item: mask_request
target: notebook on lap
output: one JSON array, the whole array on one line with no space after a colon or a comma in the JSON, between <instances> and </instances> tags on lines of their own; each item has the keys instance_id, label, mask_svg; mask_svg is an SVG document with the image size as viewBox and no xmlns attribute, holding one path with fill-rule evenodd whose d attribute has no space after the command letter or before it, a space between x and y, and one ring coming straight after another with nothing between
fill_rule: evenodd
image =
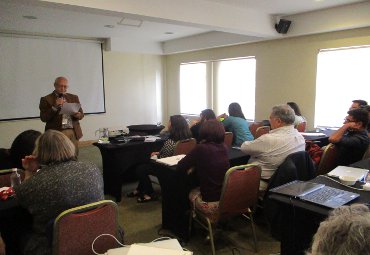
<instances>
[{"instance_id":1,"label":"notebook on lap","mask_svg":"<svg viewBox=\"0 0 370 255\"><path fill-rule=\"evenodd\" d=\"M319 184L311 182L296 181L271 189L270 192L285 195L314 203L323 206L331 208L336 208L341 206L359 197L359 194L338 189L327 186L323 184Z\"/></svg>"}]
</instances>

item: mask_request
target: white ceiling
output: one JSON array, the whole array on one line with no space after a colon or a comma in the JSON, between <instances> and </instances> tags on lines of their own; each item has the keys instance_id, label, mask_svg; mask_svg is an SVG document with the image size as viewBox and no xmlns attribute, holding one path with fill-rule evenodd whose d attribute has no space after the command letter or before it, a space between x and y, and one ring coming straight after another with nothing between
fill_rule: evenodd
<instances>
[{"instance_id":1,"label":"white ceiling","mask_svg":"<svg viewBox=\"0 0 370 255\"><path fill-rule=\"evenodd\" d=\"M357 0L103 0L45 0L41 1L31 0L0 0L0 31L14 33L69 37L106 39L108 50L157 54L168 54L179 52L280 38L284 36L293 36L370 26L370 2ZM274 28L274 24L282 17L292 20L292 25L287 35L278 34ZM27 19L22 16L33 16L38 19Z\"/></svg>"}]
</instances>

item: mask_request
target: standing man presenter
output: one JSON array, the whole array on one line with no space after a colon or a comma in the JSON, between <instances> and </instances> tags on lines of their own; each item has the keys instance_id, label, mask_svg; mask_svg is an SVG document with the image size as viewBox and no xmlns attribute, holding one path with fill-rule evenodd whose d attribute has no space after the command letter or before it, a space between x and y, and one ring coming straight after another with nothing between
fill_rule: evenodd
<instances>
[{"instance_id":1,"label":"standing man presenter","mask_svg":"<svg viewBox=\"0 0 370 255\"><path fill-rule=\"evenodd\" d=\"M46 123L45 130L52 129L60 131L66 135L74 144L76 148L76 155L78 155L78 140L83 136L79 121L85 116L81 107L80 107L78 111L70 115L68 114L60 114L60 112L64 103L80 103L78 96L71 94L67 93L68 85L68 80L64 77L58 77L55 79L54 86L55 90L51 93L41 98L39 106L40 112L40 117L42 121Z\"/></svg>"}]
</instances>

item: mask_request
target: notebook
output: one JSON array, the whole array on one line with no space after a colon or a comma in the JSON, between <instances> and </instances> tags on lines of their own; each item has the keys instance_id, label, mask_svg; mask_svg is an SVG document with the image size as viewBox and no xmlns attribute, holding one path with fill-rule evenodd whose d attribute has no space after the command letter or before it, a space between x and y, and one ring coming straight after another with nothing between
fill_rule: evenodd
<instances>
[{"instance_id":1,"label":"notebook","mask_svg":"<svg viewBox=\"0 0 370 255\"><path fill-rule=\"evenodd\" d=\"M297 181L297 180L272 189L269 191L273 193L281 194L293 197L313 203L323 206L331 208L336 208L341 206L359 197L359 194L354 193L343 190L330 187L323 184L319 184L310 182Z\"/></svg>"},{"instance_id":2,"label":"notebook","mask_svg":"<svg viewBox=\"0 0 370 255\"><path fill-rule=\"evenodd\" d=\"M185 154L180 154L182 155L178 155L169 157L162 158L160 159L156 159L156 162L170 166L172 166L177 165L180 160L186 156Z\"/></svg>"},{"instance_id":3,"label":"notebook","mask_svg":"<svg viewBox=\"0 0 370 255\"><path fill-rule=\"evenodd\" d=\"M369 171L370 170L364 169L351 167L343 166L338 166L326 175L335 177L344 176L349 176L354 177L359 181L360 181L364 180L367 175Z\"/></svg>"},{"instance_id":4,"label":"notebook","mask_svg":"<svg viewBox=\"0 0 370 255\"><path fill-rule=\"evenodd\" d=\"M156 251L155 248L162 248L161 250L165 249L165 252L171 252L173 253L169 253L171 255L175 255L179 254L183 255L190 255L193 253L189 251L183 251L183 250L177 239L168 239L170 240L165 240L147 243L133 244L134 245L118 248L108 250L107 255L122 255L133 254L138 255L143 254L148 255L146 254L154 255ZM152 249L148 249L140 247L134 247L137 246L146 246ZM168 253L162 253L164 254L168 254ZM142 252L144 253L139 253Z\"/></svg>"}]
</instances>

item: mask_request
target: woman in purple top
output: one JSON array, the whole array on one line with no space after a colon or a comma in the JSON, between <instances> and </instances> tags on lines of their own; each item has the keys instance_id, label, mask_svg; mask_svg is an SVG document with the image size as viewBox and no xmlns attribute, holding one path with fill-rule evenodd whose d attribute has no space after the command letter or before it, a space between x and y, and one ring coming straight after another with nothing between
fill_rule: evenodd
<instances>
[{"instance_id":1,"label":"woman in purple top","mask_svg":"<svg viewBox=\"0 0 370 255\"><path fill-rule=\"evenodd\" d=\"M204 212L204 213L212 215L218 208L218 204L220 199L223 182L225 174L229 167L229 163L227 149L224 143L224 137L225 131L223 126L218 120L210 120L203 123L200 130L200 136L201 142L185 157L178 163L177 169L180 171L186 171L193 167L197 177L200 187L195 189L190 192L189 197L194 203L194 206Z\"/></svg>"}]
</instances>

